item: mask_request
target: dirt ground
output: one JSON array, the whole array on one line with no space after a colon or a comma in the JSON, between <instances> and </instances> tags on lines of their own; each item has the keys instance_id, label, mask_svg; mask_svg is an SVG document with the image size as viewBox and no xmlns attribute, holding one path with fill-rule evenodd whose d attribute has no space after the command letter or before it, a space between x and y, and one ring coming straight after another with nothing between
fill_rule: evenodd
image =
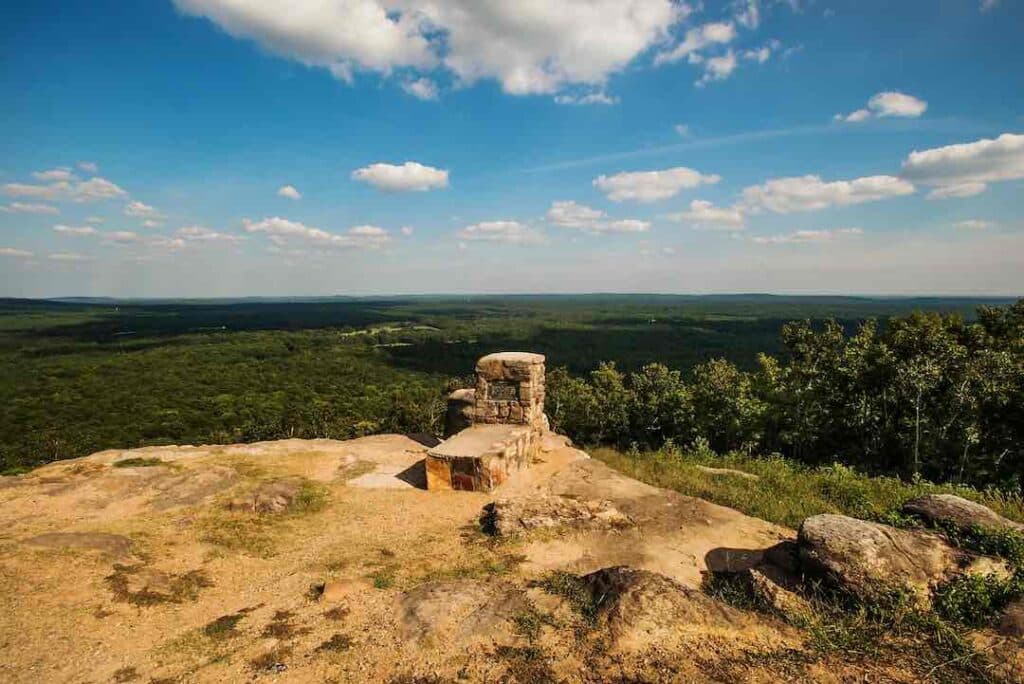
<instances>
[{"instance_id":1,"label":"dirt ground","mask_svg":"<svg viewBox=\"0 0 1024 684\"><path fill-rule=\"evenodd\" d=\"M291 440L247 445L154 448L103 452L0 480L0 678L4 682L205 682L690 681L909 681L898 672L851 670L798 658L803 637L781 623L720 605L696 591L673 591L669 604L657 588L635 591L632 600L597 620L552 581L619 565L659 573L686 590L697 589L707 569L740 569L757 561L762 550L794 532L710 503L654 488L620 475L551 435L537 463L493 494L424 491L422 465L426 444L401 435L381 435L344 442ZM487 507L498 498L554 497L613 506L629 524L547 527L500 538L487 535Z\"/></svg>"}]
</instances>

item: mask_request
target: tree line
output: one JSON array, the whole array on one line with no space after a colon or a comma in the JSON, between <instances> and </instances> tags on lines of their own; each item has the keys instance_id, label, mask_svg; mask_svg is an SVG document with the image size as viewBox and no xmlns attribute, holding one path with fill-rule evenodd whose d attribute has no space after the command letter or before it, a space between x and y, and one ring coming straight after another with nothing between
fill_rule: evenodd
<instances>
[{"instance_id":1,"label":"tree line","mask_svg":"<svg viewBox=\"0 0 1024 684\"><path fill-rule=\"evenodd\" d=\"M967 323L958 315L927 312L888 319L884 325L868 319L848 335L836 320L791 322L781 329L783 352L777 357L760 354L756 369L746 372L724 358L698 364L685 374L655 362L625 374L612 363L604 363L586 376L573 376L561 367L548 372L546 407L553 426L583 444L657 449L670 442L680 445L705 444L718 452L779 453L811 465L839 462L877 473L1014 488L1024 485L1024 299L1006 307L980 306L975 322Z\"/></svg>"}]
</instances>

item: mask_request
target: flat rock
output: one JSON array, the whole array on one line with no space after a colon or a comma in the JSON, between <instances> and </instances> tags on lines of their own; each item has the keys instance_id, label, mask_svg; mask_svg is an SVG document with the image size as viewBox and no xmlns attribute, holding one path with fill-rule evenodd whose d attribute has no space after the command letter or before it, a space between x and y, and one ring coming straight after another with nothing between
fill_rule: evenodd
<instances>
[{"instance_id":1,"label":"flat rock","mask_svg":"<svg viewBox=\"0 0 1024 684\"><path fill-rule=\"evenodd\" d=\"M508 644L516 640L513 618L528 606L524 593L494 584L471 580L427 583L403 594L398 602L399 632L402 638L426 645L485 643L492 644Z\"/></svg>"},{"instance_id":2,"label":"flat rock","mask_svg":"<svg viewBox=\"0 0 1024 684\"><path fill-rule=\"evenodd\" d=\"M525 531L544 528L551 529L564 527L583 528L606 528L623 527L632 525L632 519L619 511L609 500L595 500L583 501L563 496L553 495L536 495L528 497L498 500L493 505L494 532L500 536L509 536Z\"/></svg>"},{"instance_id":3,"label":"flat rock","mask_svg":"<svg viewBox=\"0 0 1024 684\"><path fill-rule=\"evenodd\" d=\"M610 637L616 649L626 651L641 651L653 646L663 646L688 638L719 637L763 642L780 632L761 623L757 617L715 600L698 590L687 587L661 574L623 566L600 569L582 578L589 592L598 624Z\"/></svg>"},{"instance_id":4,"label":"flat rock","mask_svg":"<svg viewBox=\"0 0 1024 684\"><path fill-rule=\"evenodd\" d=\"M43 548L80 550L81 551L96 552L110 559L119 560L130 557L132 543L129 538L119 535L100 533L48 533L35 536L24 542L29 545Z\"/></svg>"},{"instance_id":5,"label":"flat rock","mask_svg":"<svg viewBox=\"0 0 1024 684\"><path fill-rule=\"evenodd\" d=\"M801 562L805 570L825 575L842 587L865 599L875 597L889 589L909 589L926 601L930 594L930 588L957 573L964 555L952 547L939 535L917 530L905 530L835 514L821 514L803 520L798 534Z\"/></svg>"},{"instance_id":6,"label":"flat rock","mask_svg":"<svg viewBox=\"0 0 1024 684\"><path fill-rule=\"evenodd\" d=\"M1024 532L1024 525L1007 519L984 505L950 494L930 494L907 501L902 508L903 512L920 517L931 523L951 525L962 531L975 527L998 531L1010 530Z\"/></svg>"},{"instance_id":7,"label":"flat rock","mask_svg":"<svg viewBox=\"0 0 1024 684\"><path fill-rule=\"evenodd\" d=\"M298 479L284 479L263 483L250 495L233 499L228 505L229 510L248 510L260 514L278 514L287 511L302 487L302 481Z\"/></svg>"}]
</instances>

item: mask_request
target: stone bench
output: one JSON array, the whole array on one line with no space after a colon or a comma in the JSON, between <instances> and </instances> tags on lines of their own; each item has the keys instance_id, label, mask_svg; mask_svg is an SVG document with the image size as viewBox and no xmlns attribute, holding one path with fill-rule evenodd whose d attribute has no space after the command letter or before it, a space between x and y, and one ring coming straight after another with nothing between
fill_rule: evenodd
<instances>
[{"instance_id":1,"label":"stone bench","mask_svg":"<svg viewBox=\"0 0 1024 684\"><path fill-rule=\"evenodd\" d=\"M507 424L476 424L462 431L428 451L425 463L428 490L441 490L450 489L472 491L489 491L506 481L511 474L527 467L536 447L537 433L527 425Z\"/></svg>"}]
</instances>

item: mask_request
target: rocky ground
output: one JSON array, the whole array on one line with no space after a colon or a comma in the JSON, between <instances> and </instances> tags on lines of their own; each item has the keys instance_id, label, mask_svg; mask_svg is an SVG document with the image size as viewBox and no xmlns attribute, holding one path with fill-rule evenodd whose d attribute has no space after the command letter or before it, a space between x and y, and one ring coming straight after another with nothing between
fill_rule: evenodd
<instances>
[{"instance_id":1,"label":"rocky ground","mask_svg":"<svg viewBox=\"0 0 1024 684\"><path fill-rule=\"evenodd\" d=\"M926 605L935 582L968 572L1008 572L999 562L954 549L935 534L898 530L838 516L816 516L795 532L704 501L658 489L620 475L550 434L538 462L493 494L424 491L422 461L429 440L383 434L345 442L324 440L110 451L47 466L24 476L0 479L0 680L12 682L236 682L240 681L357 682L921 681L923 673L893 657L814 650L800 616L812 609L799 584L807 573L866 595L893 581ZM991 655L990 678L1011 681L1020 673L1024 609L1018 604L1007 611L999 628L975 633L978 649ZM744 610L704 590L713 575L734 578L773 610ZM966 513L951 501L925 501L914 513L952 519ZM925 676L943 679L946 669L938 668Z\"/></svg>"}]
</instances>

